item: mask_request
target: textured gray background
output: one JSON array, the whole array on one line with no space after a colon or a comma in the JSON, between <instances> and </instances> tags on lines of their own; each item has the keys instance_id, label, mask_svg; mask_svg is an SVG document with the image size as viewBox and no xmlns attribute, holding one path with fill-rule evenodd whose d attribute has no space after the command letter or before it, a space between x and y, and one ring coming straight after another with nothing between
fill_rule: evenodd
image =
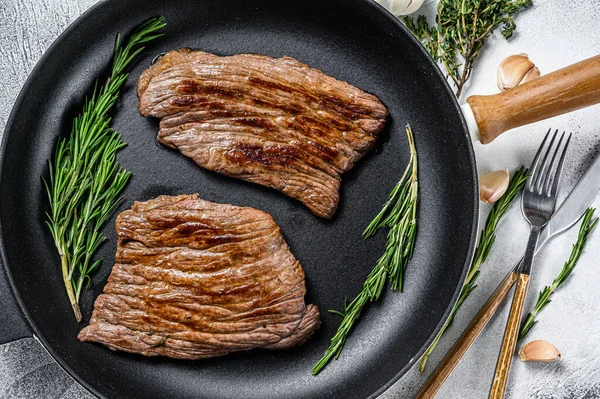
<instances>
[{"instance_id":1,"label":"textured gray background","mask_svg":"<svg viewBox=\"0 0 600 399\"><path fill-rule=\"evenodd\" d=\"M590 243L570 281L556 294L553 302L542 315L528 339L545 339L554 343L563 352L563 359L558 363L537 365L515 361L508 394L509 398L600 398L600 332L598 294L599 275L597 261L600 256L600 231L591 236ZM498 34L492 37L480 57L465 95L496 93L495 74L498 63L509 54L527 52L544 73L600 53L600 2L596 0L534 0L535 6L518 17L518 34L508 43ZM96 1L92 0L0 0L0 131L2 133L12 105L30 71L46 49L67 26ZM565 190L571 187L597 151L600 143L600 107L596 106L518 130L502 137L489 146L475 145L480 173L502 168L513 169L520 165L529 163L545 131L550 127L574 132L574 139L566 170ZM427 374L421 376L415 368L385 394L384 398L413 397L431 371L523 251L527 229L517 207L513 207L500 228L496 245L482 271L478 288L465 305L456 320L454 328L447 334L430 360ZM91 396L60 369L35 339L23 339L0 347L0 397L30 398L78 398ZM505 305L502 313L495 317L439 394L439 398L472 398L487 397L508 309ZM545 284L549 284L560 269L577 235L574 229L552 240L538 259L538 266L531 283L529 308L537 291ZM436 2L429 0L420 12L433 16ZM483 205L480 219L484 220L489 207Z\"/></svg>"}]
</instances>

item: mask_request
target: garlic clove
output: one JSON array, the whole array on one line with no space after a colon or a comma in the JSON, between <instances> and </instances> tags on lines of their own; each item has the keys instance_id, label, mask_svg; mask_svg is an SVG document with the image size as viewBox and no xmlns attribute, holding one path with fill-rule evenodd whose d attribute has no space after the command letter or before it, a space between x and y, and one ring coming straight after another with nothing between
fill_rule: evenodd
<instances>
[{"instance_id":1,"label":"garlic clove","mask_svg":"<svg viewBox=\"0 0 600 399\"><path fill-rule=\"evenodd\" d=\"M529 362L552 362L557 360L561 358L561 353L550 343L546 341L542 340L534 340L524 345L519 352L520 357L522 361Z\"/></svg>"},{"instance_id":2,"label":"garlic clove","mask_svg":"<svg viewBox=\"0 0 600 399\"><path fill-rule=\"evenodd\" d=\"M409 3L405 10L404 10L402 14L397 14L400 15L407 15L411 14L415 12L423 5L424 1L425 0L409 0Z\"/></svg>"},{"instance_id":3,"label":"garlic clove","mask_svg":"<svg viewBox=\"0 0 600 399\"><path fill-rule=\"evenodd\" d=\"M520 83L525 83L529 81L533 80L541 76L541 74L537 66L534 66L523 78Z\"/></svg>"},{"instance_id":4,"label":"garlic clove","mask_svg":"<svg viewBox=\"0 0 600 399\"><path fill-rule=\"evenodd\" d=\"M540 76L539 70L526 54L517 54L506 57L499 65L497 73L497 84L500 90L503 91L513 88L520 84L534 79Z\"/></svg>"},{"instance_id":5,"label":"garlic clove","mask_svg":"<svg viewBox=\"0 0 600 399\"><path fill-rule=\"evenodd\" d=\"M495 202L502 197L502 196L506 191L509 185L510 177L508 170L498 170L486 174L479 179L479 193L481 202L491 203Z\"/></svg>"},{"instance_id":6,"label":"garlic clove","mask_svg":"<svg viewBox=\"0 0 600 399\"><path fill-rule=\"evenodd\" d=\"M393 15L398 16L402 16L411 14L417 11L421 7L425 0L375 0L380 4L393 14Z\"/></svg>"}]
</instances>

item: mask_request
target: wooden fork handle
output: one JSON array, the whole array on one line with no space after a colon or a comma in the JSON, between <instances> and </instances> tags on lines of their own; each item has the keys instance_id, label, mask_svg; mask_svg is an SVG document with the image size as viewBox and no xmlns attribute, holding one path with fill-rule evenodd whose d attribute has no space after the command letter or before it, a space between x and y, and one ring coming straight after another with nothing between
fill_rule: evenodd
<instances>
[{"instance_id":1,"label":"wooden fork handle","mask_svg":"<svg viewBox=\"0 0 600 399\"><path fill-rule=\"evenodd\" d=\"M418 399L433 398L446 380L451 374L464 355L497 310L512 287L518 278L518 274L513 271L509 273L489 299L448 354L446 356L438 367L423 387L417 396Z\"/></svg>"},{"instance_id":2,"label":"wooden fork handle","mask_svg":"<svg viewBox=\"0 0 600 399\"><path fill-rule=\"evenodd\" d=\"M529 282L530 276L526 274L519 274L517 285L504 335L502 346L498 359L494 378L490 392L489 399L502 399L504 396L509 376L513 357L518 339L520 323Z\"/></svg>"},{"instance_id":3,"label":"wooden fork handle","mask_svg":"<svg viewBox=\"0 0 600 399\"><path fill-rule=\"evenodd\" d=\"M595 104L600 103L600 55L588 59L540 77L499 94L484 96L471 96L466 100L470 106L479 131L479 140L485 145L507 130L562 114Z\"/></svg>"}]
</instances>

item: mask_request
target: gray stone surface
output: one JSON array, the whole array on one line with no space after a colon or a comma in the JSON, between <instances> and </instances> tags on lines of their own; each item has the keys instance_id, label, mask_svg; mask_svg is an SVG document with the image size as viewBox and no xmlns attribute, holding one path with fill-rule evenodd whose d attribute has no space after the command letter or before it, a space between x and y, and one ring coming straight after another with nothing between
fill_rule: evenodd
<instances>
[{"instance_id":1,"label":"gray stone surface","mask_svg":"<svg viewBox=\"0 0 600 399\"><path fill-rule=\"evenodd\" d=\"M507 397L514 398L600 398L600 332L598 294L599 273L597 263L600 253L600 232L596 232L568 284L557 293L528 339L545 339L554 343L563 352L563 360L553 364L533 365L515 361ZM600 35L597 30L600 17L600 2L596 0L534 0L535 6L518 17L518 33L510 42L497 35L491 37L478 62L465 95L496 93L495 74L498 63L509 54L527 52L544 73L600 53ZM32 68L46 49L70 23L95 2L95 0L0 0L0 133L4 127L14 100ZM480 173L502 168L512 168L529 163L545 131L550 127L574 132L574 139L566 170L565 190L572 186L597 151L600 143L600 117L599 106L587 109L510 132L489 146L475 145ZM517 207L513 207L500 228L496 245L482 271L478 287L459 313L454 326L441 342L431 359L425 376L413 369L383 396L387 398L412 397L501 279L519 257L524 247L527 229ZM24 339L0 346L0 397L19 398L82 398L91 396L60 369L35 339ZM506 305L489 325L440 392L438 398L473 398L486 397L491 380L508 310ZM544 285L550 283L562 266L576 237L576 231L572 230L552 240L538 259L538 265L531 283L528 307L532 305L536 292ZM422 13L433 16L436 1L432 1L422 8ZM490 208L483 205L480 217L483 221Z\"/></svg>"}]
</instances>

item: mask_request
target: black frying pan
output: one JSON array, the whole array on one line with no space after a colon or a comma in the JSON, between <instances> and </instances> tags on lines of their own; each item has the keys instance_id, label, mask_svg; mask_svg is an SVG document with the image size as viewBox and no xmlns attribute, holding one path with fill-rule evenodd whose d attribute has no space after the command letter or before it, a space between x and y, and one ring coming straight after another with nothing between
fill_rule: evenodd
<instances>
[{"instance_id":1,"label":"black frying pan","mask_svg":"<svg viewBox=\"0 0 600 399\"><path fill-rule=\"evenodd\" d=\"M305 0L301 1L245 0L128 0L107 0L87 11L52 45L29 77L14 107L2 142L0 191L1 255L6 275L26 324L23 329L16 312L4 311L11 322L0 328L2 342L33 333L65 370L96 395L110 397L283 398L364 397L380 395L414 364L442 325L457 296L473 253L478 213L476 171L471 141L460 109L442 74L412 35L398 21L373 2L362 0ZM104 229L110 240L98 252L105 262L93 280L93 288L82 296L83 324L76 324L64 291L57 254L43 220L48 207L42 184L57 136L69 133L70 126L95 78L106 74L117 32L127 33L146 18L162 14L167 20L166 36L150 46L135 65L114 114L114 126L129 144L118 156L123 166L134 174L119 211L128 208L134 200L146 200L161 194L199 193L206 200L254 207L270 212L281 227L293 252L303 265L307 276L307 302L321 306L323 326L307 344L285 351L256 350L203 361L179 361L113 352L100 345L79 342L75 336L89 321L94 299L101 293L115 257L114 218ZM373 151L351 171L343 176L340 208L331 222L317 218L299 203L275 191L202 170L185 157L156 143L157 121L139 116L135 91L137 78L159 52L187 46L219 54L258 53L277 57L288 55L378 96L390 110L393 120ZM316 377L309 372L323 353L340 320L325 310L341 308L343 299L356 294L384 247L384 233L366 242L360 233L379 209L409 159L404 127L408 121L413 128L420 159L419 233L415 252L407 273L405 293L386 293L383 302L370 307L349 339L341 357Z\"/></svg>"}]
</instances>

